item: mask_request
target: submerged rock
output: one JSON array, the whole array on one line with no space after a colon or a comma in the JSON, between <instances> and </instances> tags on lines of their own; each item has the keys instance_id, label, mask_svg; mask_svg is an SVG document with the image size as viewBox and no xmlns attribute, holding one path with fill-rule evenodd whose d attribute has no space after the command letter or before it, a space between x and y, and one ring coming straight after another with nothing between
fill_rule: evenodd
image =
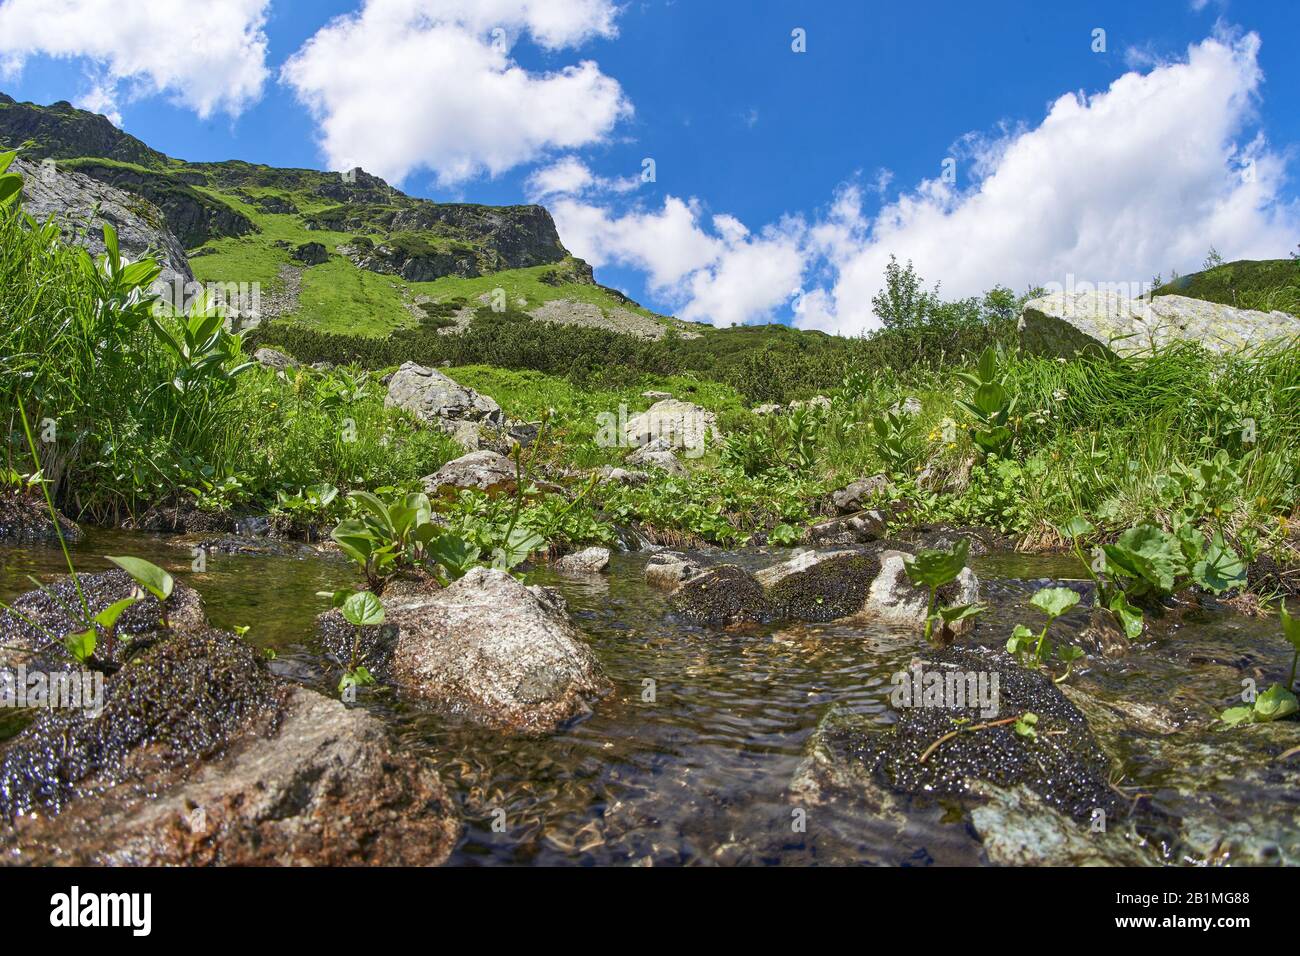
<instances>
[{"instance_id":1,"label":"submerged rock","mask_svg":"<svg viewBox=\"0 0 1300 956\"><path fill-rule=\"evenodd\" d=\"M881 561L873 554L858 549L825 552L803 551L786 561L759 571L755 577L764 590L767 600L777 615L786 619L817 622L830 621L857 613L864 607L872 582L881 571Z\"/></svg>"},{"instance_id":2,"label":"submerged rock","mask_svg":"<svg viewBox=\"0 0 1300 956\"><path fill-rule=\"evenodd\" d=\"M670 598L671 606L681 615L694 623L721 626L768 621L775 616L762 586L754 576L734 565L723 565L705 571L684 581Z\"/></svg>"},{"instance_id":3,"label":"submerged rock","mask_svg":"<svg viewBox=\"0 0 1300 956\"><path fill-rule=\"evenodd\" d=\"M57 541L60 533L66 541L77 541L83 534L77 525L57 511L52 518L47 504L43 498L25 494L14 490L0 491L0 542L16 542Z\"/></svg>"},{"instance_id":4,"label":"submerged rock","mask_svg":"<svg viewBox=\"0 0 1300 956\"><path fill-rule=\"evenodd\" d=\"M702 573L703 567L693 559L679 552L661 551L652 555L645 568L644 575L646 582L653 587L669 592L674 591L686 580Z\"/></svg>"},{"instance_id":5,"label":"submerged rock","mask_svg":"<svg viewBox=\"0 0 1300 956\"><path fill-rule=\"evenodd\" d=\"M1022 345L1033 353L1068 358L1081 354L1104 356L1142 354L1177 343L1197 343L1213 353L1232 353L1270 341L1300 336L1300 318L1278 311L1264 313L1176 295L1161 295L1148 300L1129 299L1113 291L1055 293L1027 302L1019 324Z\"/></svg>"},{"instance_id":6,"label":"submerged rock","mask_svg":"<svg viewBox=\"0 0 1300 956\"><path fill-rule=\"evenodd\" d=\"M612 689L584 638L567 617L562 598L546 589L527 587L505 572L477 567L442 591L385 599L385 624L365 629L372 670L449 713L498 729L529 734L545 734L590 711L592 703ZM340 657L353 632L335 611L321 617L327 645L340 644L335 655Z\"/></svg>"},{"instance_id":7,"label":"submerged rock","mask_svg":"<svg viewBox=\"0 0 1300 956\"><path fill-rule=\"evenodd\" d=\"M556 571L562 574L574 576L588 576L598 574L608 567L611 555L609 549L602 547L590 547L580 551L566 555L558 559L553 566Z\"/></svg>"}]
</instances>

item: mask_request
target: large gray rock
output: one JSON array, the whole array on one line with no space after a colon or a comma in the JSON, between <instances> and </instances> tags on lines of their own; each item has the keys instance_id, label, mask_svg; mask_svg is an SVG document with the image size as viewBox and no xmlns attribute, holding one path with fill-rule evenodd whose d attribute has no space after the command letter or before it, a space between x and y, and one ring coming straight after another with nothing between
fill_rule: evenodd
<instances>
[{"instance_id":1,"label":"large gray rock","mask_svg":"<svg viewBox=\"0 0 1300 956\"><path fill-rule=\"evenodd\" d=\"M472 452L446 463L436 472L422 479L425 490L431 494L436 494L444 487L469 489L488 490L514 483L516 479L516 466L510 459L496 452L487 449Z\"/></svg>"},{"instance_id":2,"label":"large gray rock","mask_svg":"<svg viewBox=\"0 0 1300 956\"><path fill-rule=\"evenodd\" d=\"M501 408L492 398L460 385L440 371L407 361L394 373L388 384L385 406L403 409L424 421L453 431L457 422L471 422L499 428L505 420Z\"/></svg>"},{"instance_id":3,"label":"large gray rock","mask_svg":"<svg viewBox=\"0 0 1300 956\"><path fill-rule=\"evenodd\" d=\"M678 552L665 551L655 553L648 561L644 573L646 582L657 589L670 592L674 591L686 580L700 574L703 570L702 566L693 559Z\"/></svg>"},{"instance_id":4,"label":"large gray rock","mask_svg":"<svg viewBox=\"0 0 1300 956\"><path fill-rule=\"evenodd\" d=\"M797 553L788 560L761 570L754 575L762 586L769 604L779 616L792 620L825 622L852 615L862 610L872 583L881 570L881 562L877 556L865 550L836 550L819 552L808 550Z\"/></svg>"},{"instance_id":5,"label":"large gray rock","mask_svg":"<svg viewBox=\"0 0 1300 956\"><path fill-rule=\"evenodd\" d=\"M273 348L262 347L255 350L253 357L255 361L265 367L281 370L298 367L299 363L289 355Z\"/></svg>"},{"instance_id":6,"label":"large gray rock","mask_svg":"<svg viewBox=\"0 0 1300 956\"><path fill-rule=\"evenodd\" d=\"M151 251L163 269L158 280L170 286L194 282L194 278L184 248L167 227L164 216L157 206L145 199L55 163L35 165L18 158L10 170L23 175L22 205L37 222L53 216L57 219L65 239L82 245L95 256L105 253L101 224L107 222L116 230L122 256L136 260Z\"/></svg>"},{"instance_id":7,"label":"large gray rock","mask_svg":"<svg viewBox=\"0 0 1300 956\"><path fill-rule=\"evenodd\" d=\"M530 589L505 572L477 567L443 591L386 602L385 628L395 632L391 669L394 680L415 694L459 715L494 728L529 734L544 734L590 711L592 703L612 689L582 635L569 620L561 605L542 589Z\"/></svg>"},{"instance_id":8,"label":"large gray rock","mask_svg":"<svg viewBox=\"0 0 1300 956\"><path fill-rule=\"evenodd\" d=\"M1079 293L1056 293L1026 302L1019 325L1022 345L1028 350L1043 355L1070 358L1080 354L1107 355L1143 354L1179 342L1196 342L1216 353L1231 353L1272 340L1300 336L1300 318L1279 311L1267 312L1253 311L1176 295L1157 296L1150 301L1130 299L1111 290Z\"/></svg>"},{"instance_id":9,"label":"large gray rock","mask_svg":"<svg viewBox=\"0 0 1300 956\"><path fill-rule=\"evenodd\" d=\"M714 414L695 404L675 399L667 399L656 402L645 412L630 419L625 425L625 437L632 446L639 448L660 439L671 449L685 449L692 457L702 454L707 444L718 439L720 435Z\"/></svg>"},{"instance_id":10,"label":"large gray rock","mask_svg":"<svg viewBox=\"0 0 1300 956\"><path fill-rule=\"evenodd\" d=\"M672 451L673 444L670 438L661 436L634 450L626 459L626 463L635 468L650 468L665 472L670 476L679 477L687 474L687 470Z\"/></svg>"},{"instance_id":11,"label":"large gray rock","mask_svg":"<svg viewBox=\"0 0 1300 956\"><path fill-rule=\"evenodd\" d=\"M879 554L880 571L872 583L860 612L861 616L894 625L919 629L924 628L929 604L929 590L913 584L906 574L905 553L897 551L884 551ZM978 602L980 594L979 581L970 568L963 568L955 582L940 589L938 603L944 606L970 605ZM975 618L965 618L951 628L953 638L963 636L975 627Z\"/></svg>"}]
</instances>

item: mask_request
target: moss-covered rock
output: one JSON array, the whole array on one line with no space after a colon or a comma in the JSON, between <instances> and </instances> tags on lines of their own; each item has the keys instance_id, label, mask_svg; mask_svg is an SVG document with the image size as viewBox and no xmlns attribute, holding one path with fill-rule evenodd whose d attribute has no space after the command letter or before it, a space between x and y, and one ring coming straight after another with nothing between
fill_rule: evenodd
<instances>
[{"instance_id":1,"label":"moss-covered rock","mask_svg":"<svg viewBox=\"0 0 1300 956\"><path fill-rule=\"evenodd\" d=\"M769 602L762 586L754 576L734 565L722 565L708 570L683 582L670 599L671 606L682 616L693 623L712 625L727 625L768 621L775 617L775 611Z\"/></svg>"}]
</instances>

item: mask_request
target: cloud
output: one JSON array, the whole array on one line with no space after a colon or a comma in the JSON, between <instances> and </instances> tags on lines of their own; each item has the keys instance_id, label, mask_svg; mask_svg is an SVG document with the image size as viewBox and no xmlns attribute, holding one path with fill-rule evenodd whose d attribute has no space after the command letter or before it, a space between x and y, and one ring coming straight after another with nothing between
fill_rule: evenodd
<instances>
[{"instance_id":1,"label":"cloud","mask_svg":"<svg viewBox=\"0 0 1300 956\"><path fill-rule=\"evenodd\" d=\"M637 176L615 177L605 177L597 175L582 161L574 156L565 156L551 164L535 170L525 182L525 192L531 202L538 202L550 198L598 193L626 193L638 188L640 181Z\"/></svg>"},{"instance_id":2,"label":"cloud","mask_svg":"<svg viewBox=\"0 0 1300 956\"><path fill-rule=\"evenodd\" d=\"M554 151L600 143L632 109L619 84L588 59L545 73L527 71L511 58L510 49L524 34L550 52L572 49L595 37L614 37L616 9L609 0L367 0L359 13L334 19L309 39L284 66L281 76L321 124L321 148L333 168L357 166L398 181L421 167L434 171L441 185L452 186L483 174L495 175Z\"/></svg>"},{"instance_id":3,"label":"cloud","mask_svg":"<svg viewBox=\"0 0 1300 956\"><path fill-rule=\"evenodd\" d=\"M597 268L609 264L626 265L646 272L651 290L673 304L681 318L724 326L773 318L776 311L797 292L804 272L804 225L796 219L785 220L753 235L738 219L728 215L714 215L706 228L702 203L668 196L659 210L634 210L621 215L575 198L561 198L550 207L568 249Z\"/></svg>"},{"instance_id":4,"label":"cloud","mask_svg":"<svg viewBox=\"0 0 1300 956\"><path fill-rule=\"evenodd\" d=\"M216 111L235 116L260 98L268 72L266 65L267 38L263 29L269 0L5 0L0 0L0 77L10 79L18 75L31 57L84 58L91 67L92 86L81 98L79 104L117 117L116 107L124 94L129 98L162 93L206 119Z\"/></svg>"},{"instance_id":5,"label":"cloud","mask_svg":"<svg viewBox=\"0 0 1300 956\"><path fill-rule=\"evenodd\" d=\"M1039 126L1005 131L996 137L966 136L958 143L958 172L976 181L965 189L939 178L923 181L867 218L849 199L830 222L817 227L828 233L822 247L836 278L833 287L808 296L795 324L853 334L878 325L870 306L891 253L914 262L919 273L951 296L973 295L999 283L1018 288L1067 280L1142 283L1156 272L1197 267L1211 244L1227 258L1275 257L1294 244L1300 210L1280 200L1286 162L1258 135L1249 135L1261 75L1258 36L1220 34L1190 47L1185 59L1122 75L1105 91L1093 95L1067 94L1054 101Z\"/></svg>"}]
</instances>

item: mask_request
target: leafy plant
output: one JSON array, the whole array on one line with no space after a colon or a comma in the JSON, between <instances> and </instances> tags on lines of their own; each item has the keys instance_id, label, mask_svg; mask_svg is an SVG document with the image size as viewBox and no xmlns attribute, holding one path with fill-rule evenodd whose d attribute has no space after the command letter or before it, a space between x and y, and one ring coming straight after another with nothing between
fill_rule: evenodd
<instances>
[{"instance_id":1,"label":"leafy plant","mask_svg":"<svg viewBox=\"0 0 1300 956\"><path fill-rule=\"evenodd\" d=\"M959 399L956 404L965 410L975 421L976 425L971 430L971 440L986 455L1005 455L1014 437L1008 424L1019 400L1010 395L1006 386L1006 376L1000 373L998 351L991 346L982 353L974 373L957 372L958 379L973 389L970 399Z\"/></svg>"},{"instance_id":2,"label":"leafy plant","mask_svg":"<svg viewBox=\"0 0 1300 956\"><path fill-rule=\"evenodd\" d=\"M970 543L968 539L963 538L949 551L933 549L920 551L915 557L905 560L905 571L912 584L929 588L929 594L924 634L927 641L940 641L950 633L954 624L983 612L984 608L978 605L958 605L936 609L938 590L956 580L966 565Z\"/></svg>"},{"instance_id":3,"label":"leafy plant","mask_svg":"<svg viewBox=\"0 0 1300 956\"><path fill-rule=\"evenodd\" d=\"M123 570L141 587L156 598L160 605L161 624L163 628L170 628L167 613L167 602L174 590L174 579L168 572L146 560L130 556L105 556L108 560Z\"/></svg>"},{"instance_id":4,"label":"leafy plant","mask_svg":"<svg viewBox=\"0 0 1300 956\"><path fill-rule=\"evenodd\" d=\"M349 661L341 678L338 688L340 694L346 694L348 689L374 684L374 679L369 670L363 665L360 644L361 627L381 625L385 618L385 610L379 598L369 591L360 591L349 594L343 599L340 609L342 616L354 629L352 646Z\"/></svg>"},{"instance_id":5,"label":"leafy plant","mask_svg":"<svg viewBox=\"0 0 1300 956\"><path fill-rule=\"evenodd\" d=\"M1016 625L1006 646L1007 651L1023 662L1025 656L1031 656L1035 665L1041 666L1049 655L1054 655L1065 664L1065 671L1053 680L1059 684L1067 679L1074 662L1083 656L1083 650L1073 645L1054 646L1048 639L1048 632L1053 622L1079 603L1081 597L1072 589L1061 587L1042 588L1032 596L1030 604L1042 612L1048 619L1037 636L1026 625Z\"/></svg>"}]
</instances>

